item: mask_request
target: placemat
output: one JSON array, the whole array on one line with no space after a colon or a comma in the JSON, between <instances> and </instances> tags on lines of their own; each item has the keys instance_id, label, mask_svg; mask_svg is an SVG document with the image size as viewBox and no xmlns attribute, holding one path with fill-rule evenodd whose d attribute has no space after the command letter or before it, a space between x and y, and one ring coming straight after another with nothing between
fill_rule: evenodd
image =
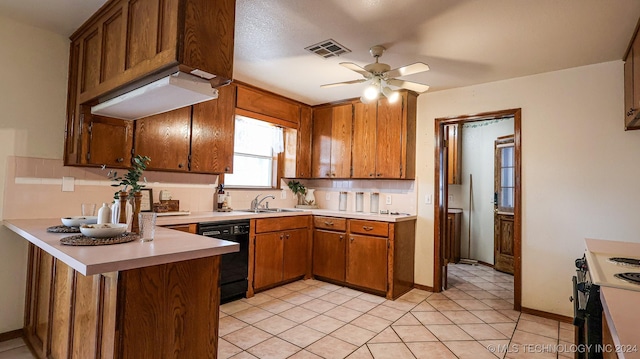
<instances>
[{"instance_id":1,"label":"placemat","mask_svg":"<svg viewBox=\"0 0 640 359\"><path fill-rule=\"evenodd\" d=\"M80 233L80 231L79 227L68 227L64 225L59 225L55 226L49 227L47 229L48 232L57 233Z\"/></svg>"},{"instance_id":2,"label":"placemat","mask_svg":"<svg viewBox=\"0 0 640 359\"><path fill-rule=\"evenodd\" d=\"M126 233L113 237L103 238L99 238L87 237L83 235L77 235L73 236L65 237L60 240L61 244L75 246L88 246L107 245L123 243L139 240L140 236L137 234L131 233Z\"/></svg>"}]
</instances>

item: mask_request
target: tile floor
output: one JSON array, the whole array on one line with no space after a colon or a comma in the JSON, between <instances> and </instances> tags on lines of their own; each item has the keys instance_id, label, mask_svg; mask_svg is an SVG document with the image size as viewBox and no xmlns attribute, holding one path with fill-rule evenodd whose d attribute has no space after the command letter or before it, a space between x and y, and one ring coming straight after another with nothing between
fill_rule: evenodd
<instances>
[{"instance_id":1,"label":"tile floor","mask_svg":"<svg viewBox=\"0 0 640 359\"><path fill-rule=\"evenodd\" d=\"M258 294L252 298L235 301L221 306L218 359L247 359L322 358L328 359L347 358L359 359L448 358L553 358L574 357L570 351L573 340L573 325L513 311L513 277L485 267L459 264L449 266L449 290L437 294L415 289L395 301L315 280L299 281Z\"/></svg>"},{"instance_id":2,"label":"tile floor","mask_svg":"<svg viewBox=\"0 0 640 359\"><path fill-rule=\"evenodd\" d=\"M342 358L358 359L451 358L556 358L573 357L569 347L573 341L573 325L513 311L513 277L493 270L485 266L449 265L449 290L437 294L415 289L395 301L315 280L299 281L258 294L252 298L235 301L221 306L219 359ZM0 359L29 359L33 358L21 339L0 342Z\"/></svg>"}]
</instances>

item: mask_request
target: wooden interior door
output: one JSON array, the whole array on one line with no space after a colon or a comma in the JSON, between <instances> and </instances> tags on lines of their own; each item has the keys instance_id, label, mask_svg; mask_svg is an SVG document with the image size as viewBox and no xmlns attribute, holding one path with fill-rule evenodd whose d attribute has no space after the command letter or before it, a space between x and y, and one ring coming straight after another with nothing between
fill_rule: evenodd
<instances>
[{"instance_id":1,"label":"wooden interior door","mask_svg":"<svg viewBox=\"0 0 640 359\"><path fill-rule=\"evenodd\" d=\"M514 274L514 217L515 195L515 159L514 136L510 135L497 138L495 142L494 189L495 187L494 200L494 269L504 272Z\"/></svg>"}]
</instances>

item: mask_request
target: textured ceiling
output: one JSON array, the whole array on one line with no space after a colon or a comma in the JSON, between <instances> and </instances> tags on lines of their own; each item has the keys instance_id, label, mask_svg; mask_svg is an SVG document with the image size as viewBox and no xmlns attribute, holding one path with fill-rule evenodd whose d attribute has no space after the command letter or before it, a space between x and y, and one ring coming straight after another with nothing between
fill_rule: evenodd
<instances>
[{"instance_id":1,"label":"textured ceiling","mask_svg":"<svg viewBox=\"0 0 640 359\"><path fill-rule=\"evenodd\" d=\"M394 68L421 60L430 65L432 71L405 77L409 80L426 83L435 91L621 59L640 16L640 0L362 0L237 0L234 77L309 104L316 104L359 96L365 84L320 89L321 84L359 79L359 75L340 66L338 62L349 61L363 66L373 61L368 52L368 48L379 43L388 49L380 60ZM105 0L3 0L0 4L0 13L68 36ZM330 38L349 48L352 52L337 58L324 59L308 52L303 48Z\"/></svg>"}]
</instances>

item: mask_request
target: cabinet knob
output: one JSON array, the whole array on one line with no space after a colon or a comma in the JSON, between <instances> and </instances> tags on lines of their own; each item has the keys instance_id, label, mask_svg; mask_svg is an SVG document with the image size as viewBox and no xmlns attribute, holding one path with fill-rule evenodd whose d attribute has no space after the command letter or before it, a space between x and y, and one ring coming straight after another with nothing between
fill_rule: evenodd
<instances>
[{"instance_id":1,"label":"cabinet knob","mask_svg":"<svg viewBox=\"0 0 640 359\"><path fill-rule=\"evenodd\" d=\"M331 176L335 177L336 176L335 173L332 173Z\"/></svg>"},{"instance_id":2,"label":"cabinet knob","mask_svg":"<svg viewBox=\"0 0 640 359\"><path fill-rule=\"evenodd\" d=\"M378 177L382 176L382 173L377 173L376 176Z\"/></svg>"},{"instance_id":3,"label":"cabinet knob","mask_svg":"<svg viewBox=\"0 0 640 359\"><path fill-rule=\"evenodd\" d=\"M353 242L354 240L354 239L352 236L350 239L350 242Z\"/></svg>"},{"instance_id":4,"label":"cabinet knob","mask_svg":"<svg viewBox=\"0 0 640 359\"><path fill-rule=\"evenodd\" d=\"M370 173L369 176L372 177L374 176L374 173Z\"/></svg>"},{"instance_id":5,"label":"cabinet knob","mask_svg":"<svg viewBox=\"0 0 640 359\"><path fill-rule=\"evenodd\" d=\"M229 173L230 172L230 168L228 165L227 167L225 167L224 171L226 172L224 173Z\"/></svg>"},{"instance_id":6,"label":"cabinet knob","mask_svg":"<svg viewBox=\"0 0 640 359\"><path fill-rule=\"evenodd\" d=\"M332 226L334 223L333 222L325 221L324 224L330 226Z\"/></svg>"},{"instance_id":7,"label":"cabinet knob","mask_svg":"<svg viewBox=\"0 0 640 359\"><path fill-rule=\"evenodd\" d=\"M280 237L281 241L284 237L284 234L281 234Z\"/></svg>"},{"instance_id":8,"label":"cabinet knob","mask_svg":"<svg viewBox=\"0 0 640 359\"><path fill-rule=\"evenodd\" d=\"M363 230L368 231L374 230L373 229L373 227L369 226L363 226Z\"/></svg>"},{"instance_id":9,"label":"cabinet knob","mask_svg":"<svg viewBox=\"0 0 640 359\"><path fill-rule=\"evenodd\" d=\"M183 164L181 163L179 163L178 166L178 168L183 168Z\"/></svg>"},{"instance_id":10,"label":"cabinet knob","mask_svg":"<svg viewBox=\"0 0 640 359\"><path fill-rule=\"evenodd\" d=\"M286 236L287 240L288 239L290 238L290 234L287 233Z\"/></svg>"},{"instance_id":11,"label":"cabinet knob","mask_svg":"<svg viewBox=\"0 0 640 359\"><path fill-rule=\"evenodd\" d=\"M326 176L331 176L331 173L330 172L326 172Z\"/></svg>"},{"instance_id":12,"label":"cabinet knob","mask_svg":"<svg viewBox=\"0 0 640 359\"><path fill-rule=\"evenodd\" d=\"M118 163L122 163L124 160L124 158L120 157L121 158L117 158L116 161Z\"/></svg>"},{"instance_id":13,"label":"cabinet knob","mask_svg":"<svg viewBox=\"0 0 640 359\"><path fill-rule=\"evenodd\" d=\"M342 241L343 237L343 235L340 235L339 238L340 241Z\"/></svg>"}]
</instances>

